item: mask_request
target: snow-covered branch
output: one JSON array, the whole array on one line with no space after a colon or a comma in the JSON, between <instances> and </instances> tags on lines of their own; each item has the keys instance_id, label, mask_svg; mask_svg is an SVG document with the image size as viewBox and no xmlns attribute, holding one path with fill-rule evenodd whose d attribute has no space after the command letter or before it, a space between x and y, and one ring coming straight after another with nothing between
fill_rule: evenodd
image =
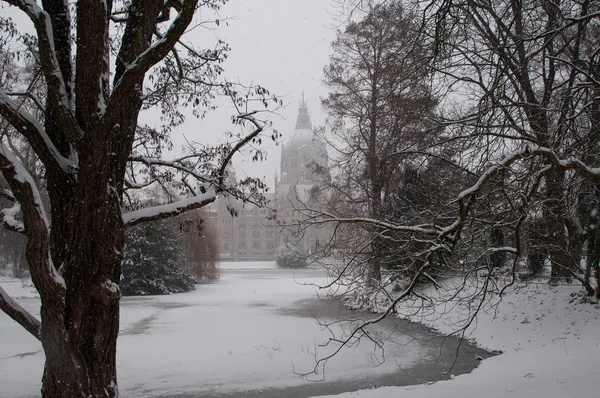
<instances>
[{"instance_id":1,"label":"snow-covered branch","mask_svg":"<svg viewBox=\"0 0 600 398\"><path fill-rule=\"evenodd\" d=\"M40 193L33 178L19 160L4 144L0 142L0 171L10 187L15 198L21 206L24 227L28 234L28 242L26 254L29 261L29 266L32 278L39 292L43 296L65 290L65 282L54 266L49 253L50 222L42 201Z\"/></svg>"},{"instance_id":2,"label":"snow-covered branch","mask_svg":"<svg viewBox=\"0 0 600 398\"><path fill-rule=\"evenodd\" d=\"M324 211L310 209L306 208L307 209L297 209L295 210L307 215L308 211L314 216L308 221L303 220L298 222L299 225L306 224L307 222L314 225L322 225L331 223L350 224L368 224L394 231L416 233L432 235L440 233L440 228L434 225L399 225L392 222L389 222L366 217L339 217Z\"/></svg>"},{"instance_id":3,"label":"snow-covered branch","mask_svg":"<svg viewBox=\"0 0 600 398\"><path fill-rule=\"evenodd\" d=\"M28 312L6 293L6 291L0 287L0 309L22 326L32 335L37 339L41 340L41 322Z\"/></svg>"},{"instance_id":4,"label":"snow-covered branch","mask_svg":"<svg viewBox=\"0 0 600 398\"><path fill-rule=\"evenodd\" d=\"M499 172L508 168L517 161L524 159L532 159L536 157L542 158L554 169L559 171L570 170L574 171L582 177L596 184L600 183L600 168L589 167L579 159L575 158L562 159L556 152L548 148L542 147L535 145L526 145L525 147L509 154L500 161L486 169L481 175L475 184L459 193L457 197L457 201L459 205L459 214L455 221L450 225L444 228L439 236L444 240L449 238L455 242L460 236L461 230L469 215L471 207L475 200L477 193L481 191L486 184Z\"/></svg>"},{"instance_id":5,"label":"snow-covered branch","mask_svg":"<svg viewBox=\"0 0 600 398\"><path fill-rule=\"evenodd\" d=\"M125 72L118 79L114 84L113 91L108 102L105 115L105 118L110 124L117 116L121 108L120 99L126 95L146 72L153 66L169 54L192 21L197 6L198 0L182 0L181 9L169 28L163 37L153 43L147 50L143 52L132 62L128 66Z\"/></svg>"},{"instance_id":6,"label":"snow-covered branch","mask_svg":"<svg viewBox=\"0 0 600 398\"><path fill-rule=\"evenodd\" d=\"M78 149L80 140L82 135L73 113L69 98L65 81L64 81L55 47L53 30L50 16L35 1L29 0L3 0L7 3L17 7L26 14L33 23L36 31L41 65L48 90L47 94L57 104L55 117L61 122L62 131L74 147Z\"/></svg>"},{"instance_id":7,"label":"snow-covered branch","mask_svg":"<svg viewBox=\"0 0 600 398\"><path fill-rule=\"evenodd\" d=\"M73 173L77 166L72 160L68 159L61 155L45 131L44 127L28 112L9 97L4 91L0 90L0 115L14 128L25 137L42 162L49 167L56 165L65 172Z\"/></svg>"},{"instance_id":8,"label":"snow-covered branch","mask_svg":"<svg viewBox=\"0 0 600 398\"><path fill-rule=\"evenodd\" d=\"M19 160L17 156L10 151L4 144L0 142L0 170L11 188L13 194L23 207L24 212L28 212L29 210L33 210L32 216L36 219L48 230L50 223L42 202L40 193L32 176L25 168Z\"/></svg>"},{"instance_id":9,"label":"snow-covered branch","mask_svg":"<svg viewBox=\"0 0 600 398\"><path fill-rule=\"evenodd\" d=\"M12 202L15 202L16 200L11 190L5 188L1 188L3 189L0 189L0 197L2 197Z\"/></svg>"},{"instance_id":10,"label":"snow-covered branch","mask_svg":"<svg viewBox=\"0 0 600 398\"><path fill-rule=\"evenodd\" d=\"M213 185L203 185L201 188L201 194L172 203L168 204L151 207L130 212L123 214L123 221L126 226L129 227L146 222L159 220L175 216L190 210L201 208L213 202L216 198L217 191Z\"/></svg>"},{"instance_id":11,"label":"snow-covered branch","mask_svg":"<svg viewBox=\"0 0 600 398\"><path fill-rule=\"evenodd\" d=\"M21 233L25 233L25 228L22 222L17 220L16 216L20 213L21 207L19 202L14 202L13 207L0 210L0 225L4 226L5 228L14 232Z\"/></svg>"},{"instance_id":12,"label":"snow-covered branch","mask_svg":"<svg viewBox=\"0 0 600 398\"><path fill-rule=\"evenodd\" d=\"M548 148L530 145L522 151L524 152L522 156L526 156L528 149L532 155L537 155L544 158L546 160L555 168L562 171L565 170L572 170L582 177L596 184L600 183L600 167L591 167L585 164L584 162L577 158L569 158L563 159L554 151Z\"/></svg>"}]
</instances>

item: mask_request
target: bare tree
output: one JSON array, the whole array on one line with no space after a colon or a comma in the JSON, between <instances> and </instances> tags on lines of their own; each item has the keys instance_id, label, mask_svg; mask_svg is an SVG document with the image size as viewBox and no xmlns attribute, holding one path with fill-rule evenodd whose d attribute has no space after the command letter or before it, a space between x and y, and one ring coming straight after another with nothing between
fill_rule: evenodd
<instances>
[{"instance_id":1,"label":"bare tree","mask_svg":"<svg viewBox=\"0 0 600 398\"><path fill-rule=\"evenodd\" d=\"M41 320L36 319L0 289L0 308L41 341L46 357L41 393L48 397L113 397L118 395L116 371L116 342L119 329L119 288L125 228L145 222L167 218L211 203L219 192L226 190L253 200L260 200L261 182L248 179L245 187L225 186L225 168L240 149L257 142L265 127L257 118L251 102L256 99L262 108L271 98L265 89L258 87L240 95L238 87L219 80L221 64L229 49L222 41L208 49L198 49L184 39L184 34L195 24L210 23L196 18L198 9L217 10L224 1L214 0L79 1L72 5L65 1L4 0L34 24L34 36L20 34L14 22L3 18L3 37L19 41L32 48L39 62L44 90L42 98L37 97L24 85L23 93L0 90L0 170L7 185L2 191L9 207L1 212L2 224L27 236L26 256L33 282L41 297ZM210 99L217 94L229 96L240 112L232 119L239 130L228 143L215 147L196 147L180 158L168 161L160 157L162 147L168 143L170 129L184 120L178 106L190 106L199 117L210 107ZM152 208L132 210L130 191L176 183L186 198L181 201L167 195L168 201ZM17 136L31 148L44 175L50 206L41 201L41 184L24 165L21 156L9 142L8 133ZM140 110L146 106L161 106L165 123L160 129L137 125ZM40 118L19 103L25 97L44 108Z\"/></svg>"},{"instance_id":2,"label":"bare tree","mask_svg":"<svg viewBox=\"0 0 600 398\"><path fill-rule=\"evenodd\" d=\"M458 141L470 142L473 148L469 162L479 159L482 166L498 161L516 149L539 147L538 156L533 156L521 180L512 180L514 188L526 191L525 186L540 179L527 212L531 221L540 218L543 223L536 223L543 231L542 235L552 267L552 278L583 278L586 289L590 288L581 271L580 264L584 240L593 250L595 231L590 213L597 205L594 177L578 169L571 171L552 160L559 158L578 159L584 167L598 167L599 109L598 93L599 88L598 69L600 39L598 17L600 9L595 1L538 2L534 1L467 1L459 3L444 1L421 2L426 5L424 15L427 22L426 37L436 44L439 58L432 64L443 82L466 94L461 96L462 106L448 109L442 122Z\"/></svg>"},{"instance_id":3,"label":"bare tree","mask_svg":"<svg viewBox=\"0 0 600 398\"><path fill-rule=\"evenodd\" d=\"M367 13L360 21L351 22L332 44L332 53L329 65L324 68L325 81L331 92L322 102L329 115L329 127L326 138L333 149L332 169L324 172L334 178L324 178L334 204L331 209L342 217L358 217L381 218L383 209L396 189L403 169L407 162L404 154L411 151L416 153L430 142L432 130L428 119L437 102L427 85L429 74L422 64L427 50L414 39L418 31L418 25L414 16L399 2L388 2L383 5L370 4ZM368 255L377 249L377 230L366 224L353 229L356 238L363 239L361 259L368 258L369 279L379 281L381 264L376 256Z\"/></svg>"},{"instance_id":4,"label":"bare tree","mask_svg":"<svg viewBox=\"0 0 600 398\"><path fill-rule=\"evenodd\" d=\"M380 310L381 316L353 327L348 335L332 337L341 349L362 336L369 338L368 325L396 311L398 303L407 302L422 308L435 308L436 301L450 302L458 299L464 307L464 321L456 327L459 335L471 324L490 295L502 295L517 279L526 258L539 268L549 261L552 281L577 279L589 294L600 298L597 225L598 215L600 99L600 3L592 1L562 1L430 0L415 2L414 13L421 13L418 42L433 49L430 62L421 64L434 77L430 80L441 96L435 112L428 114L442 132L417 150L425 166L409 179L406 173L400 181L392 171L382 177L409 185L415 204L409 207L407 194L392 204L401 216L387 219L374 212L346 214L332 206L328 211L306 207L299 209L308 224L332 226L334 233L331 243L343 259L332 267L333 277L328 287L343 285L357 307ZM367 233L359 234L357 226L386 240L386 252L395 249L398 261L414 264L413 272L406 276L390 273L378 285L364 290L364 275L369 268L368 257L383 253L371 250L374 236ZM372 183L359 173L357 178L333 191L326 198L343 209L344 200L353 200L360 184ZM433 294L422 285L423 280L445 294ZM351 77L363 83L368 75L357 72ZM370 164L367 160L352 164L354 171ZM444 286L444 276L453 276L450 289ZM444 166L458 179L439 172ZM352 132L352 126L340 124L340 130Z\"/></svg>"}]
</instances>

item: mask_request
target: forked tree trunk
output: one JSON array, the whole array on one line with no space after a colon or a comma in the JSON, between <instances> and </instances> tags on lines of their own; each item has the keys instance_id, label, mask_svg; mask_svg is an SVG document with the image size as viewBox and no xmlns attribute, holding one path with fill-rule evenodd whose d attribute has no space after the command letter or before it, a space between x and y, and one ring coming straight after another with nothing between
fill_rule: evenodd
<instances>
[{"instance_id":1,"label":"forked tree trunk","mask_svg":"<svg viewBox=\"0 0 600 398\"><path fill-rule=\"evenodd\" d=\"M62 202L63 207L53 209L53 220L68 220L66 225L56 225L62 232L62 236L54 236L53 258L64 266L63 277L67 288L63 303L43 300L42 315L42 342L46 357L42 388L43 397L117 397L116 366L116 345L119 329L119 292L117 284L120 278L123 246L123 226L120 200L115 189L110 189L110 168L99 169L98 163L108 160L101 152L91 151L80 159L79 182L73 191L73 196L70 201L59 192L51 191L55 204Z\"/></svg>"}]
</instances>

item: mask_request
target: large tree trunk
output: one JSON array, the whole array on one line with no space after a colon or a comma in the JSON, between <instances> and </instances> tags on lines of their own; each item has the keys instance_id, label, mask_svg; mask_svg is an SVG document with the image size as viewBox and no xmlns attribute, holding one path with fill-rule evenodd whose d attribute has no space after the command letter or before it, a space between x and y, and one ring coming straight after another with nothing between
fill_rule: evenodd
<instances>
[{"instance_id":1,"label":"large tree trunk","mask_svg":"<svg viewBox=\"0 0 600 398\"><path fill-rule=\"evenodd\" d=\"M53 208L53 220L68 220L67 225L58 224L64 235L55 244L63 247L54 251L54 257L61 260L64 271L63 275L67 289L64 303L44 303L42 310L42 341L46 355L46 361L42 390L43 395L49 397L116 397L116 345L119 328L119 290L117 284L120 278L123 246L123 228L120 200L115 190L110 188L110 168L100 167L98 163L107 162L107 156L100 151L92 151L81 157L79 179L72 202L59 209ZM57 198L61 193L54 192Z\"/></svg>"},{"instance_id":2,"label":"large tree trunk","mask_svg":"<svg viewBox=\"0 0 600 398\"><path fill-rule=\"evenodd\" d=\"M91 10L89 5L81 5L78 14L80 27L84 30L95 25L105 24L104 38L82 36L79 43L76 91L79 125L85 126L86 144L79 152L79 168L77 181L65 180L62 174L56 176L56 184L49 187L52 202L53 242L52 256L55 264L61 264L66 287L65 303L61 305L63 312L50 310L42 312L42 340L46 356L46 362L42 390L44 397L114 397L118 395L116 371L116 347L119 328L120 275L124 242L124 227L121 213L125 166L132 147L141 101L143 75L137 80L133 88L119 99L120 110L113 120L97 119L98 98L108 96L96 82L100 80L107 86L107 65L104 61L101 69L91 61L104 58L108 51L107 22L100 3L100 10ZM128 24L124 35L115 73L116 80L125 72L126 66L149 47L156 19L163 2L159 1L141 4L140 0L134 0L129 16L132 22Z\"/></svg>"},{"instance_id":3,"label":"large tree trunk","mask_svg":"<svg viewBox=\"0 0 600 398\"><path fill-rule=\"evenodd\" d=\"M563 191L564 173L555 172L549 175L547 179L546 199L545 203L544 216L547 227L548 235L548 239L547 244L549 249L551 268L551 281L556 283L562 278L567 278L571 277L574 261L569 250L569 243L566 231L565 220L567 210L563 198Z\"/></svg>"}]
</instances>

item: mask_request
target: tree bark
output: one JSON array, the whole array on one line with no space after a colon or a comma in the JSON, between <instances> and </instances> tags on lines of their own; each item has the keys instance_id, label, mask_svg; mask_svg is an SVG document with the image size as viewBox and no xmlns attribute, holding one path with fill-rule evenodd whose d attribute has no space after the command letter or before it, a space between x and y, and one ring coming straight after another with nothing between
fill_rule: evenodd
<instances>
[{"instance_id":1,"label":"tree bark","mask_svg":"<svg viewBox=\"0 0 600 398\"><path fill-rule=\"evenodd\" d=\"M566 207L563 198L563 194L564 172L556 172L548 174L547 183L544 216L547 227L548 235L548 243L551 267L551 282L557 283L562 278L570 278L573 267L573 259L569 250L569 244L564 219L566 216Z\"/></svg>"}]
</instances>

